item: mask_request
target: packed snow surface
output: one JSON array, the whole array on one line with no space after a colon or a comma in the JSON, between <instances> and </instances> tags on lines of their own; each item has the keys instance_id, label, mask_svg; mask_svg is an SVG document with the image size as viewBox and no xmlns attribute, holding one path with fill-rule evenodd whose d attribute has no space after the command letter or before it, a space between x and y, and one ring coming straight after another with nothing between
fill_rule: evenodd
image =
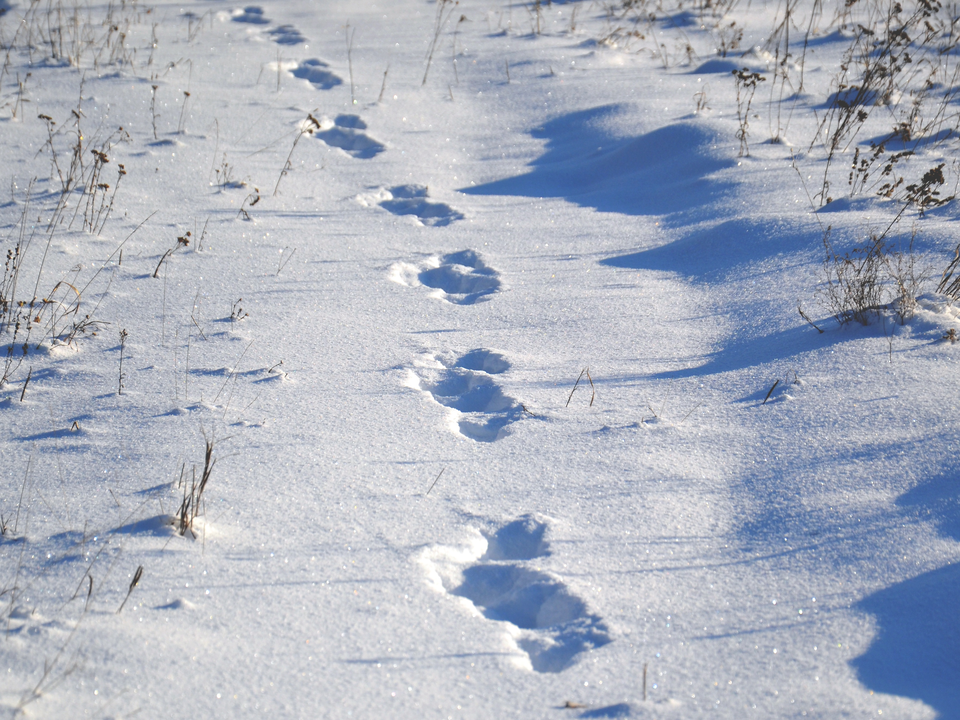
<instances>
[{"instance_id":1,"label":"packed snow surface","mask_svg":"<svg viewBox=\"0 0 960 720\"><path fill-rule=\"evenodd\" d=\"M264 0L262 4L0 0L0 240L6 263L0 289L0 527L0 715L43 718L861 718L960 719L960 469L957 185L960 181L960 58L955 10L926 2L589 2Z\"/></svg>"}]
</instances>

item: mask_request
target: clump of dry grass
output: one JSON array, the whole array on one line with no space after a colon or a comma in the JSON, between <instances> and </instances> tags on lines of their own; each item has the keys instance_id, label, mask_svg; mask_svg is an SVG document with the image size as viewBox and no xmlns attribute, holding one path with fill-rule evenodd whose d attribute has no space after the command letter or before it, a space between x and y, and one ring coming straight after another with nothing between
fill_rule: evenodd
<instances>
[{"instance_id":1,"label":"clump of dry grass","mask_svg":"<svg viewBox=\"0 0 960 720\"><path fill-rule=\"evenodd\" d=\"M834 247L830 239L832 228L826 227L823 237L825 255L824 266L824 283L819 293L821 303L841 325L854 321L865 325L884 311L892 310L901 324L913 316L916 309L916 300L929 276L929 272L914 248L918 230L915 228L906 244L890 241L888 233L892 226L882 233L869 235L855 247L841 254Z\"/></svg>"},{"instance_id":2,"label":"clump of dry grass","mask_svg":"<svg viewBox=\"0 0 960 720\"><path fill-rule=\"evenodd\" d=\"M217 461L214 455L215 440L204 433L205 449L203 468L198 479L196 465L192 470L192 476L188 484L185 480L185 463L182 467L178 487L183 490L182 500L175 517L175 525L178 533L183 536L189 531L192 537L196 537L193 527L196 518L202 514L203 509L204 494Z\"/></svg>"}]
</instances>

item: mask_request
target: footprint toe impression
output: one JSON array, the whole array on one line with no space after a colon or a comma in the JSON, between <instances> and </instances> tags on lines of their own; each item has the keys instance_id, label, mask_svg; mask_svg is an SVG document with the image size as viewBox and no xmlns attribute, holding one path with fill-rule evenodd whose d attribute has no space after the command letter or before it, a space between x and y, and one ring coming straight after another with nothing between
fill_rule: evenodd
<instances>
[{"instance_id":1,"label":"footprint toe impression","mask_svg":"<svg viewBox=\"0 0 960 720\"><path fill-rule=\"evenodd\" d=\"M483 349L475 349L463 355L456 363L456 367L477 371L481 371L492 375L506 372L510 367L509 363L502 354Z\"/></svg>"},{"instance_id":2,"label":"footprint toe impression","mask_svg":"<svg viewBox=\"0 0 960 720\"><path fill-rule=\"evenodd\" d=\"M480 560L527 560L550 555L548 543L543 539L548 525L539 521L533 515L525 515L501 527L494 534L483 533L487 541L487 548Z\"/></svg>"}]
</instances>

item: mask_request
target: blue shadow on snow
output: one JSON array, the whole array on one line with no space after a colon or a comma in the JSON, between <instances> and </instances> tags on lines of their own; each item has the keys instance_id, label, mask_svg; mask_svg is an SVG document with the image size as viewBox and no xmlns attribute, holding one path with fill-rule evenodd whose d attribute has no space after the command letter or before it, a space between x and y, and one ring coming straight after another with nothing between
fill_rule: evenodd
<instances>
[{"instance_id":1,"label":"blue shadow on snow","mask_svg":"<svg viewBox=\"0 0 960 720\"><path fill-rule=\"evenodd\" d=\"M938 711L940 720L960 720L960 611L957 606L960 595L960 564L951 564L876 592L858 603L858 607L876 617L879 627L877 636L866 652L851 663L863 684L874 691L918 699Z\"/></svg>"},{"instance_id":2,"label":"blue shadow on snow","mask_svg":"<svg viewBox=\"0 0 960 720\"><path fill-rule=\"evenodd\" d=\"M618 268L637 270L645 269L672 272L704 282L725 281L736 267L751 266L775 256L786 256L820 247L823 232L811 225L807 231L793 223L759 222L741 218L724 221L706 228L699 228L673 241L660 246L600 260L601 265ZM751 271L751 278L756 279L756 271Z\"/></svg>"},{"instance_id":3,"label":"blue shadow on snow","mask_svg":"<svg viewBox=\"0 0 960 720\"><path fill-rule=\"evenodd\" d=\"M585 711L578 716L581 718L602 718L606 719L617 718L628 718L634 716L633 709L629 703L618 703L602 707Z\"/></svg>"},{"instance_id":4,"label":"blue shadow on snow","mask_svg":"<svg viewBox=\"0 0 960 720\"><path fill-rule=\"evenodd\" d=\"M721 141L708 127L692 122L676 123L639 136L619 137L610 127L636 111L627 104L613 104L562 115L531 131L534 137L547 140L546 153L531 163L531 171L521 175L462 189L465 194L563 198L573 203L602 211L636 215L666 215L700 209L725 197L732 185L709 176L735 163L733 157L724 157L715 148Z\"/></svg>"},{"instance_id":5,"label":"blue shadow on snow","mask_svg":"<svg viewBox=\"0 0 960 720\"><path fill-rule=\"evenodd\" d=\"M941 720L960 720L960 584L960 563L954 563L876 592L860 602L858 607L875 616L878 624L878 635L865 653L852 661L861 682L875 691L918 699L936 710ZM945 474L928 481L900 497L897 504L907 507L917 507L934 520L944 535L960 541L960 477L954 474Z\"/></svg>"},{"instance_id":6,"label":"blue shadow on snow","mask_svg":"<svg viewBox=\"0 0 960 720\"><path fill-rule=\"evenodd\" d=\"M688 359L699 364L683 368L654 373L646 377L658 379L674 379L700 377L765 365L819 351L841 343L859 339L872 332L880 335L880 330L873 328L852 327L836 328L832 318L816 320L819 325L828 329L823 334L818 332L798 318L798 325L758 336L745 336L733 340L711 353ZM745 403L757 398L755 394L740 399ZM769 387L762 387L763 395Z\"/></svg>"}]
</instances>

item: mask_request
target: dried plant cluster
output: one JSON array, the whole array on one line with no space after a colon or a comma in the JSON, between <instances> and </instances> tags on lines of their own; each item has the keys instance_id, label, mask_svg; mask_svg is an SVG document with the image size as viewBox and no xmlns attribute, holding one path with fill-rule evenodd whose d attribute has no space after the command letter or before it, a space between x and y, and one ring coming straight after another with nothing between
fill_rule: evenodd
<instances>
[{"instance_id":1,"label":"dried plant cluster","mask_svg":"<svg viewBox=\"0 0 960 720\"><path fill-rule=\"evenodd\" d=\"M842 324L852 320L863 323L889 309L903 322L933 273L914 248L925 215L954 201L960 179L960 10L937 0L846 0L831 7L821 1L780 0L772 29L759 45L745 50L740 0L655 3L645 0L622 0L605 6L607 29L600 42L649 53L667 68L740 54L754 61L732 71L737 111L736 137L741 157L750 155L748 140L757 143L756 121L767 115L771 143L783 143L794 125L816 129L790 153L815 211L841 198L877 198L876 229L853 232L823 227L824 268L819 296L824 307ZM847 43L826 97L812 97L804 75L814 44L829 35ZM958 297L951 264L937 290ZM697 116L707 108L704 86L694 96ZM769 79L769 95L757 97L758 88Z\"/></svg>"},{"instance_id":2,"label":"dried plant cluster","mask_svg":"<svg viewBox=\"0 0 960 720\"><path fill-rule=\"evenodd\" d=\"M9 207L16 208L16 221L0 238L4 263L0 277L0 390L6 389L4 401L29 404L42 377L50 379L54 347L115 354L112 393L123 403L137 403L131 367L134 337L140 342L142 329L126 325L122 303L105 313L104 302L124 263L124 249L156 212L139 222L129 219L123 191L140 180L124 157L133 142L163 141L163 77L180 63L189 67L188 58L157 67L157 16L134 0L98 4L59 0L28 0L12 5L0 2L0 108L5 123L37 123L43 134L30 171L34 176L21 187L11 184ZM83 560L79 586L41 590L60 603L60 612L72 622L72 629L54 655L45 659L38 682L21 695L18 712L45 695L80 667L77 635L90 610L109 601L111 571L122 568L121 539L124 523L139 521L142 506L121 517L120 529L98 534L83 526L77 546L67 552ZM18 558L13 576L0 576L0 632L10 632L11 619L46 580L28 568L34 548L28 535L32 506L40 500L32 454L16 496L0 498L0 544ZM86 77L103 73L121 73L147 80L143 119L138 129L115 126L92 112ZM190 471L188 462L182 465L181 487L169 482L168 491L182 492L175 514L163 516L162 526L192 538L217 458L212 434L204 435L203 460ZM143 274L162 303L162 333L166 333L166 269L175 253L201 252L208 224L194 220L194 231L178 231L173 245L153 255L142 251L137 255ZM22 72L23 66L66 75L78 89L65 115L43 111L33 90L40 72ZM176 128L167 127L166 135L185 135L192 92L180 91ZM189 395L191 329L186 335L187 361L175 384L175 398ZM216 176L221 191L245 185L232 179L225 155ZM144 565L136 565L118 610L123 610L144 574ZM206 19L186 12L188 44L195 40ZM197 293L189 323L204 340ZM74 420L64 432L79 437L88 430L83 417ZM64 271L63 246L77 247L73 266ZM228 316L237 322L249 316L237 300ZM246 218L260 196L255 193L242 204L240 214ZM107 336L118 342L107 349Z\"/></svg>"}]
</instances>

